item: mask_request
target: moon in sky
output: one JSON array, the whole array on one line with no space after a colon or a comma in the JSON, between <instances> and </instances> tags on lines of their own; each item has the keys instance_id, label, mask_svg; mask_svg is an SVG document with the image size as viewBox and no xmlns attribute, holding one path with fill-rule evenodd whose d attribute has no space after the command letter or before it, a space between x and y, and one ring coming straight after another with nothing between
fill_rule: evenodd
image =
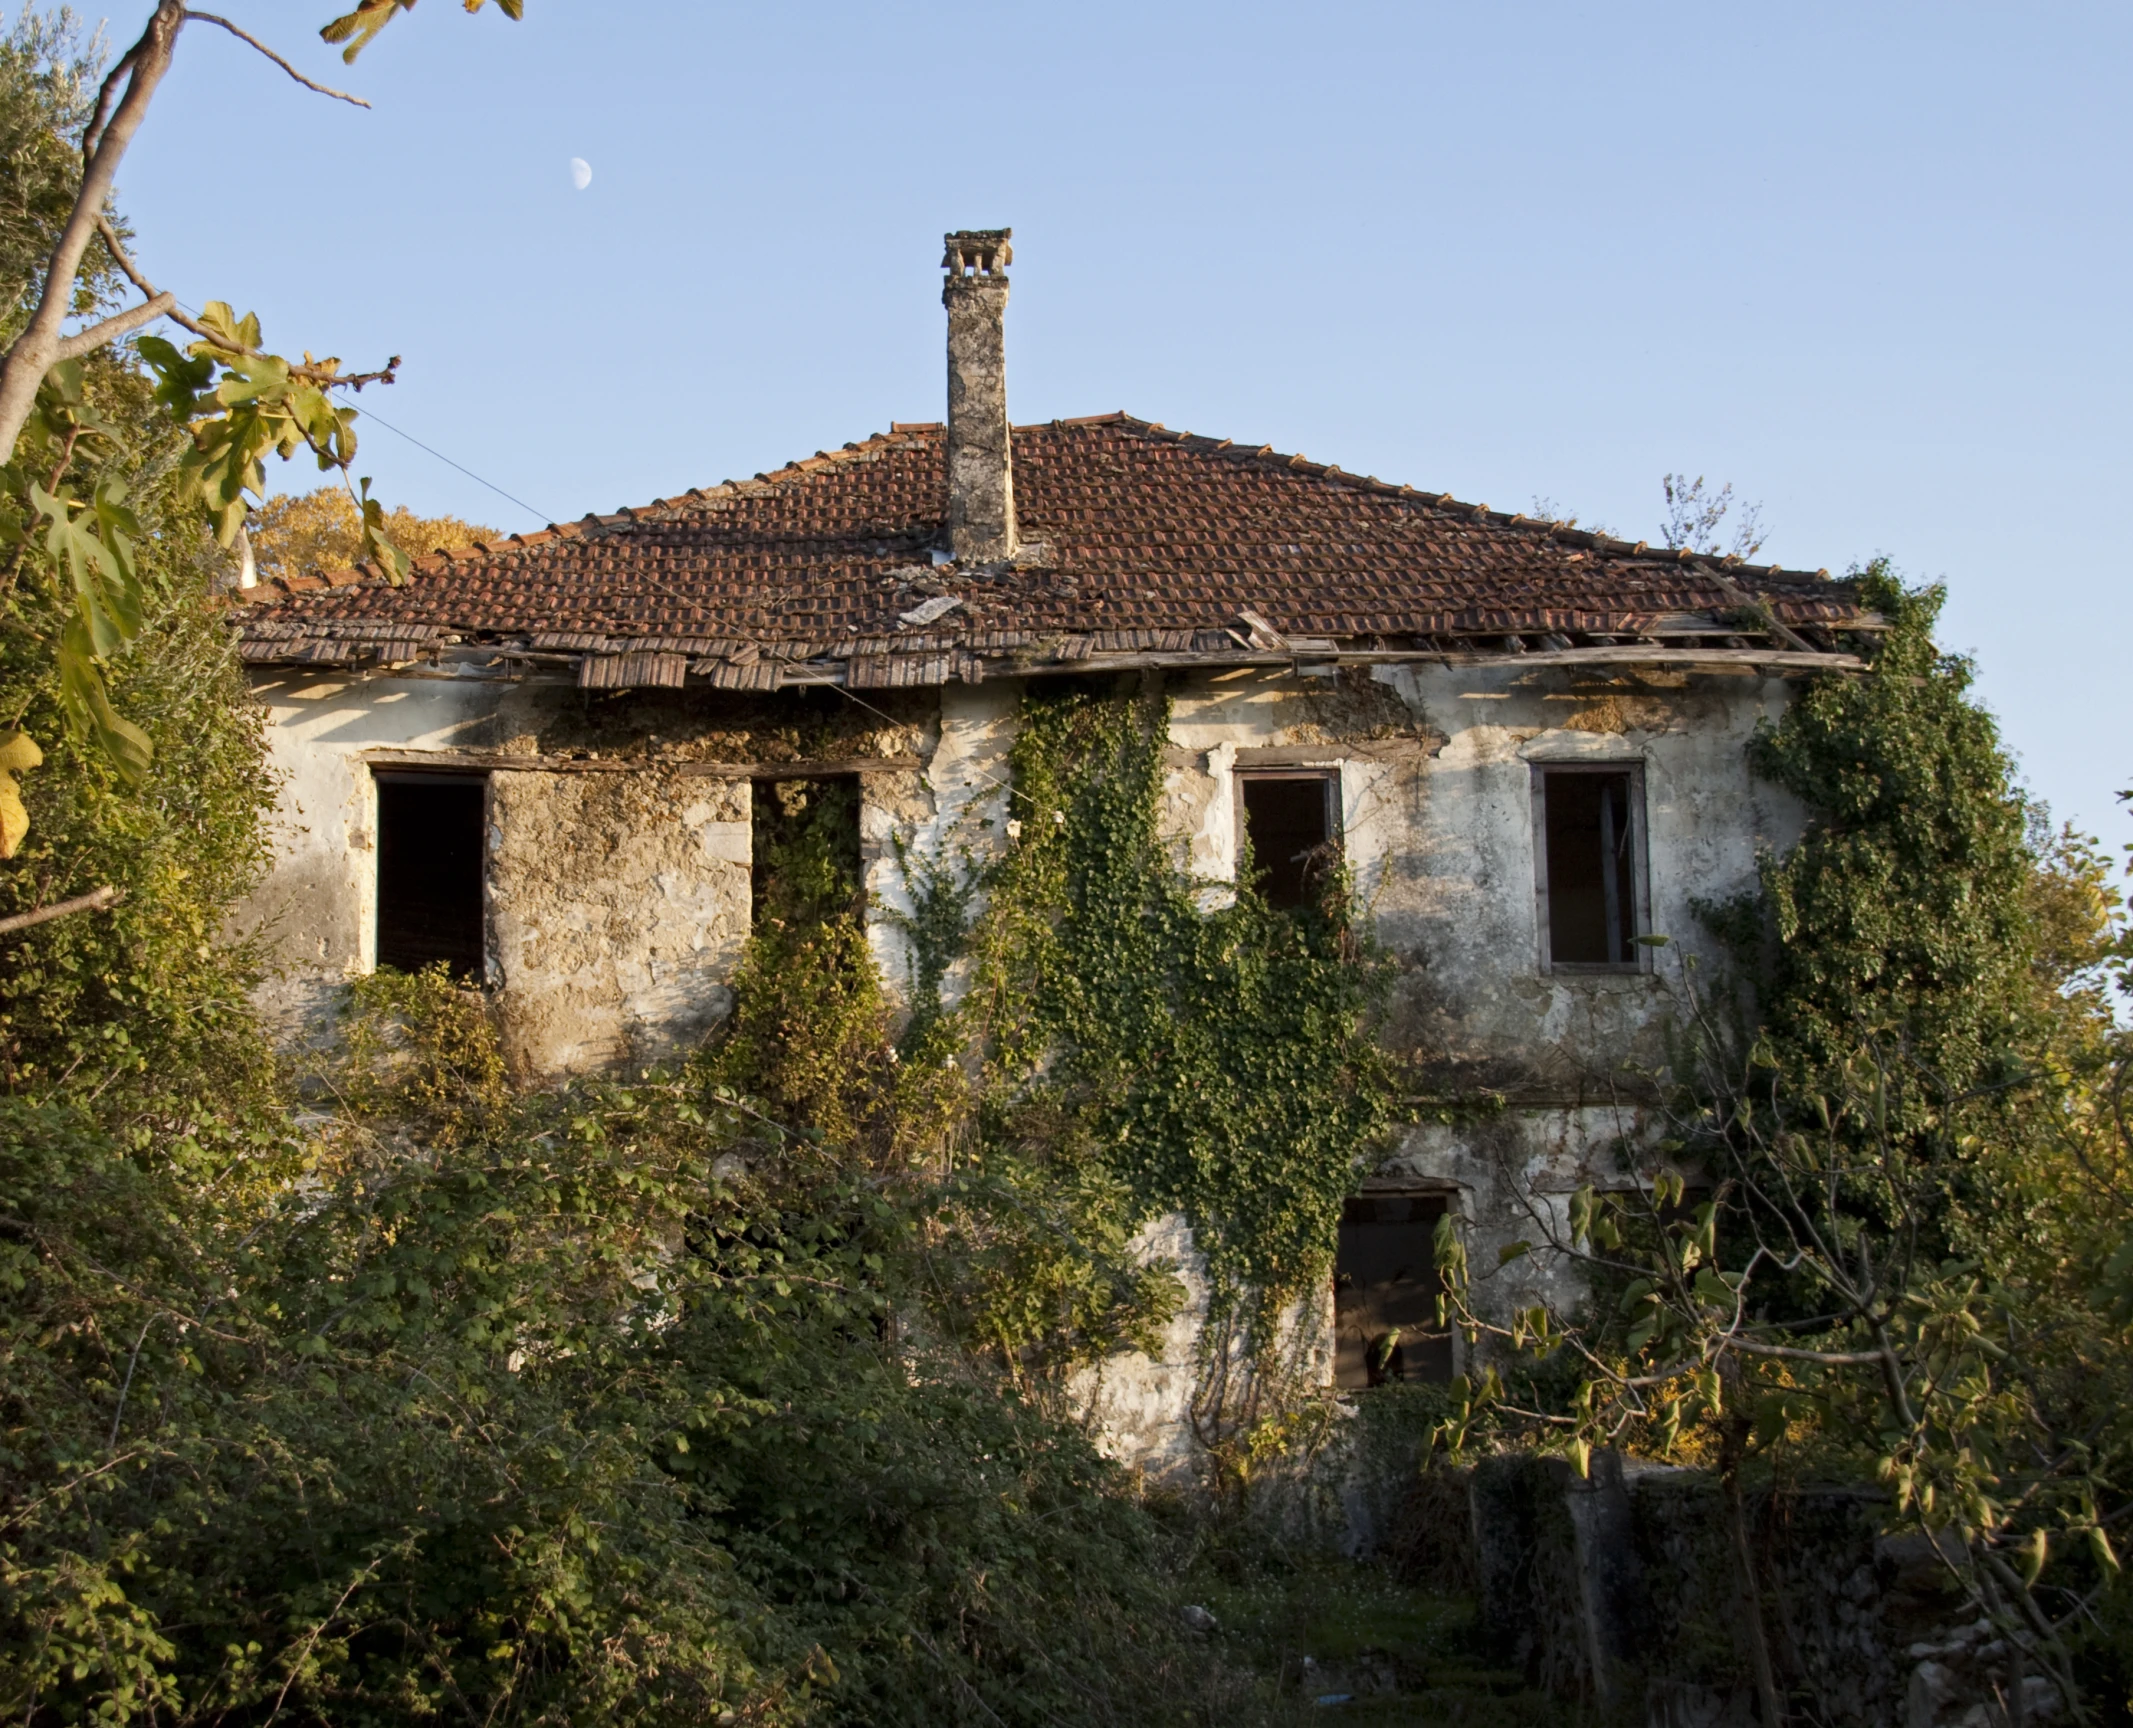
<instances>
[{"instance_id":1,"label":"moon in sky","mask_svg":"<svg viewBox=\"0 0 2133 1728\"><path fill-rule=\"evenodd\" d=\"M583 158L574 157L570 160L569 167L571 182L576 189L582 191L588 187L592 177L592 170L589 163Z\"/></svg>"}]
</instances>

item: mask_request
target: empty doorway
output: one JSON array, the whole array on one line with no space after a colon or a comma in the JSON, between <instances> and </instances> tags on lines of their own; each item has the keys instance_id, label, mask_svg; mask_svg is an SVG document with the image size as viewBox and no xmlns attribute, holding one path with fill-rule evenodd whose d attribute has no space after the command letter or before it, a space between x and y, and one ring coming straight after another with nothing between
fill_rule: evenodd
<instances>
[{"instance_id":1,"label":"empty doorway","mask_svg":"<svg viewBox=\"0 0 2133 1728\"><path fill-rule=\"evenodd\" d=\"M1341 1389L1359 1389L1404 1381L1448 1381L1453 1374L1452 1339L1437 1324L1437 1300L1442 1287L1435 1261L1435 1231L1448 1206L1444 1195L1387 1193L1352 1196L1344 1203L1335 1266L1335 1383Z\"/></svg>"}]
</instances>

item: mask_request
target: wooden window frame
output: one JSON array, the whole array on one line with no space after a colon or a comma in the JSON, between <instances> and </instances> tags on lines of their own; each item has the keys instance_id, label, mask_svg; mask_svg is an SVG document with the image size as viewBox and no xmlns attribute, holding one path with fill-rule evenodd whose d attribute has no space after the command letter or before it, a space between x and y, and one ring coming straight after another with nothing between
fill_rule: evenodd
<instances>
[{"instance_id":1,"label":"wooden window frame","mask_svg":"<svg viewBox=\"0 0 2133 1728\"><path fill-rule=\"evenodd\" d=\"M1543 975L1582 976L1633 976L1651 971L1651 947L1639 940L1651 932L1650 892L1644 764L1639 760L1536 763L1531 764L1531 805L1539 964ZM1626 775L1629 781L1630 857L1633 879L1630 901L1634 927L1630 933L1632 959L1616 962L1560 962L1553 959L1548 877L1546 789L1549 776Z\"/></svg>"},{"instance_id":2,"label":"wooden window frame","mask_svg":"<svg viewBox=\"0 0 2133 1728\"><path fill-rule=\"evenodd\" d=\"M1274 781L1317 782L1324 788L1327 842L1335 848L1338 864L1346 864L1342 775L1338 767L1302 768L1258 768L1240 767L1232 770L1235 821L1234 854L1236 872L1241 880L1242 864L1249 837L1249 820L1244 793L1245 783Z\"/></svg>"}]
</instances>

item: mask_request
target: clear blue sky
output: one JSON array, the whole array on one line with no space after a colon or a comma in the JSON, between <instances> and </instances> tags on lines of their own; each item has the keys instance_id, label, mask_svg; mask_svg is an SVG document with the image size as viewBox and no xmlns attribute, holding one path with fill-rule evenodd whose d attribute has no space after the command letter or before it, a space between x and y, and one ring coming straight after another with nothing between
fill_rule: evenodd
<instances>
[{"instance_id":1,"label":"clear blue sky","mask_svg":"<svg viewBox=\"0 0 2133 1728\"><path fill-rule=\"evenodd\" d=\"M233 15L318 75L370 97L369 114L307 95L231 39L196 25L121 180L151 273L193 303L215 296L261 312L270 341L364 361L404 354L403 382L364 405L532 506L531 515L374 425L360 463L388 499L519 529L762 470L944 407L937 255L945 227L1015 227L1009 401L1018 421L1123 408L1179 428L1256 441L1508 510L1542 498L1624 533L1657 536L1662 472L1702 473L1763 504L1770 556L1835 571L1879 553L1951 590L1946 640L1972 652L2033 790L2115 846L2133 831L2111 795L2133 779L2123 659L2133 628L2128 546L2133 9L2123 5L1289 5L1188 3L727 5L671 0L529 0L523 24L429 0L347 69L310 34L333 0L225 0ZM133 0L110 23L123 40L147 8Z\"/></svg>"}]
</instances>

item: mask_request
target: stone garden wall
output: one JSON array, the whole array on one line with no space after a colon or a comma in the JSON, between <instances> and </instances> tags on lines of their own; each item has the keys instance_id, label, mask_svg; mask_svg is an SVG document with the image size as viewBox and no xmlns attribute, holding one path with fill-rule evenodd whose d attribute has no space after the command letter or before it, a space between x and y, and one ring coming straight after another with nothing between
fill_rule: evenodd
<instances>
[{"instance_id":1,"label":"stone garden wall","mask_svg":"<svg viewBox=\"0 0 2133 1728\"><path fill-rule=\"evenodd\" d=\"M1415 1480L1404 1515L1385 1528L1380 1546L1444 1584L1466 1577L1479 1597L1478 1656L1591 1711L1596 1719L1659 1728L1752 1728L1759 1720L1746 1603L1721 1486L1709 1472L1640 1466L1602 1452L1582 1479L1566 1460L1519 1454L1493 1458L1468 1471L1428 1470ZM1748 1489L1743 1508L1772 1665L1789 1721L1839 1728L2009 1728L2017 1720L2046 1725L2064 1714L2056 1691L2034 1674L2023 1681L2025 1713L2015 1712L2013 1653L1966 1604L1928 1538L1880 1536L1885 1497L1851 1485Z\"/></svg>"}]
</instances>

